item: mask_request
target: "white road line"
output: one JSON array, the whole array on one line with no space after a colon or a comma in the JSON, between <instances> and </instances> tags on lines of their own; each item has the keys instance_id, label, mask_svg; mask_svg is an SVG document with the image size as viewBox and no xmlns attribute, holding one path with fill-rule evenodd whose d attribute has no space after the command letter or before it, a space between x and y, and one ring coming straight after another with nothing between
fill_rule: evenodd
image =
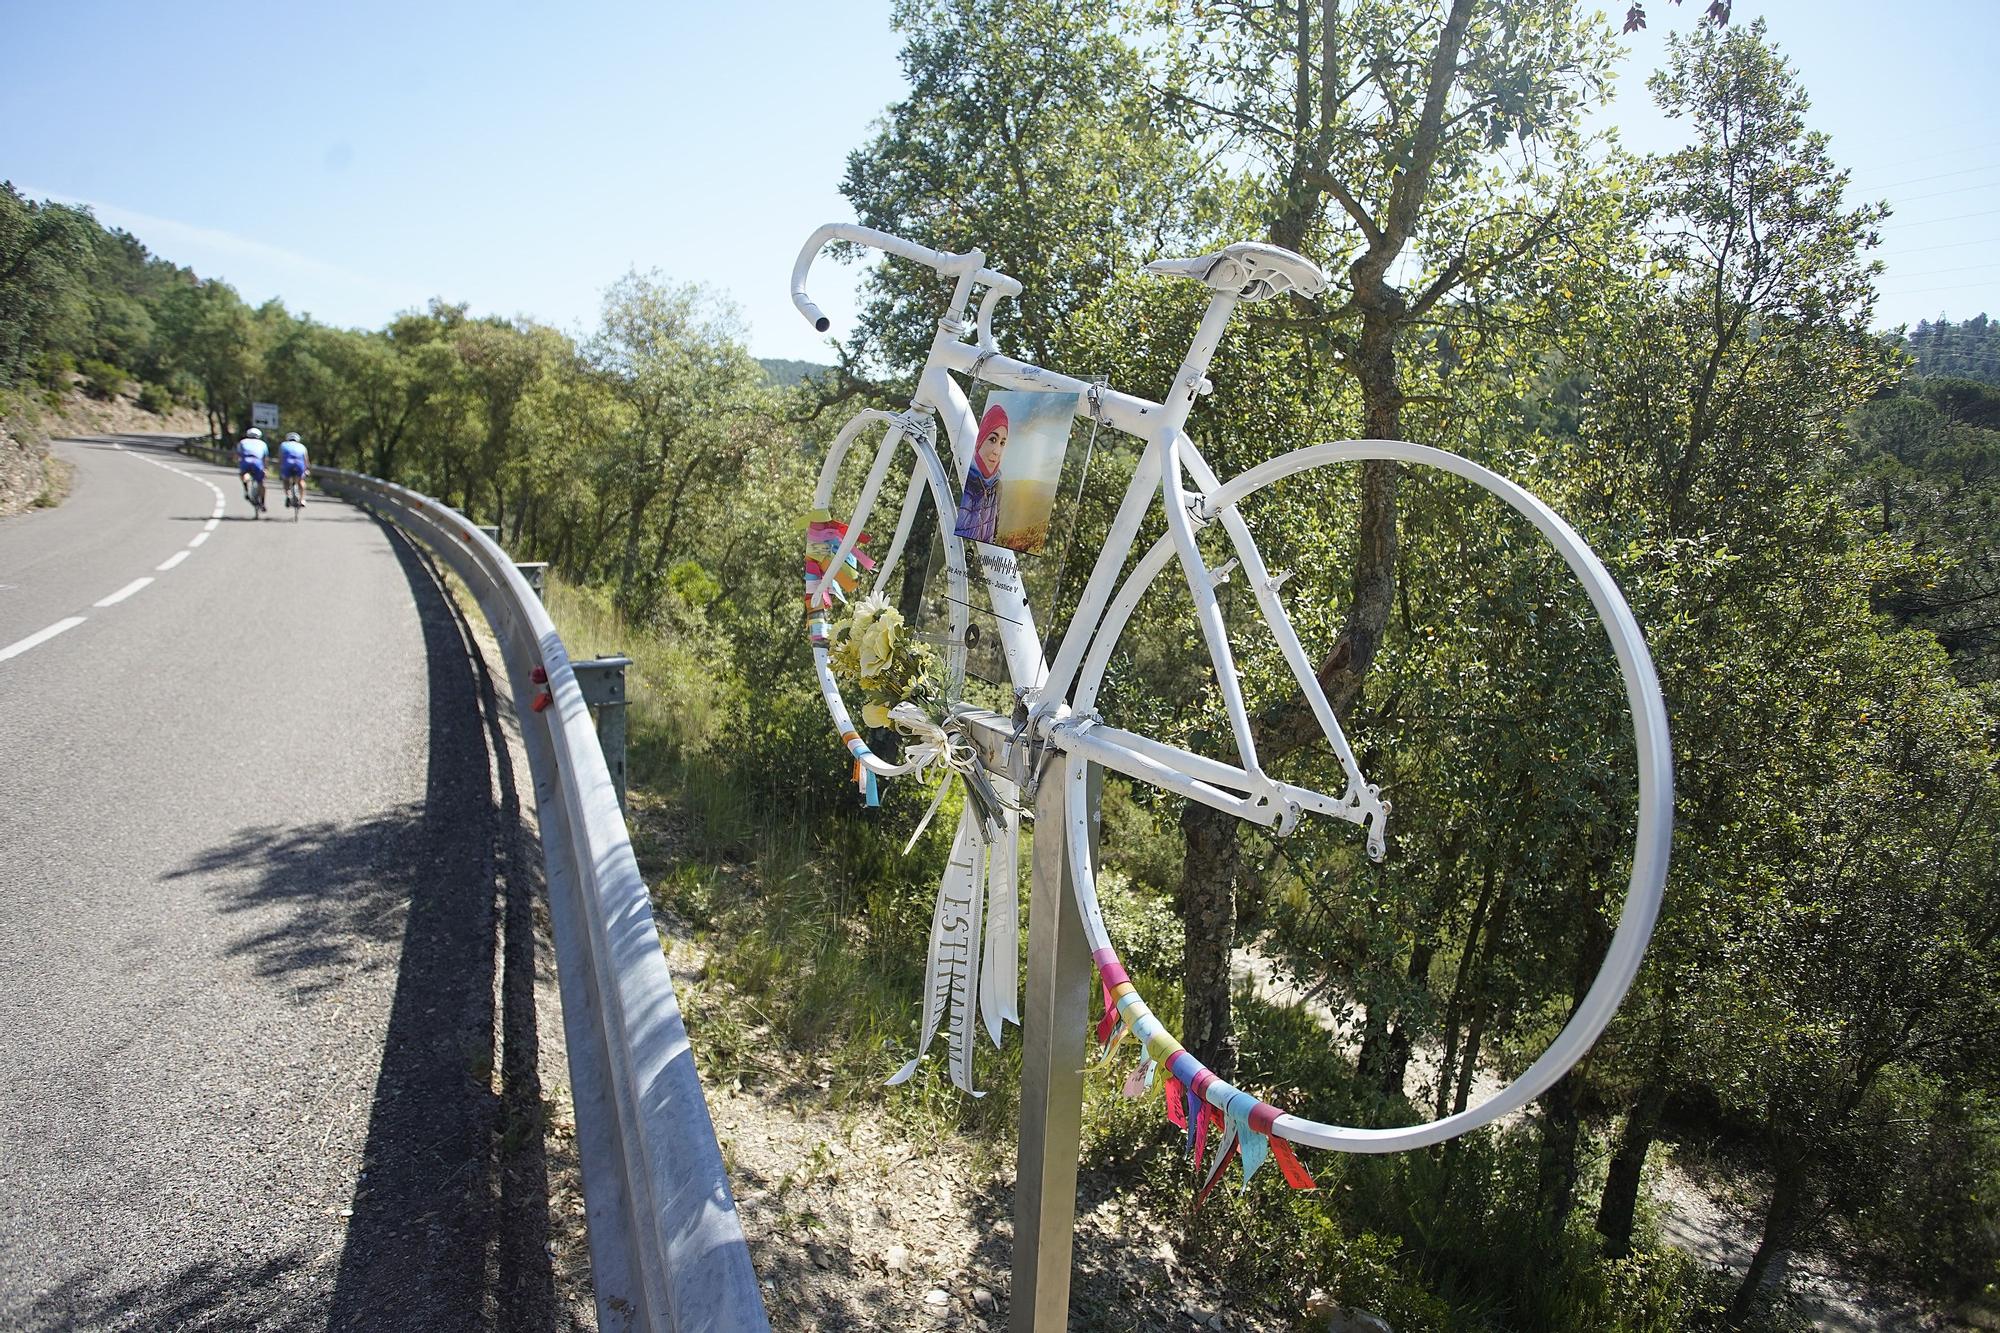
<instances>
[{"instance_id":1,"label":"white road line","mask_svg":"<svg viewBox=\"0 0 2000 1333\"><path fill-rule=\"evenodd\" d=\"M195 535L187 545L191 548L198 547L204 543L208 538L210 534L205 531Z\"/></svg>"},{"instance_id":2,"label":"white road line","mask_svg":"<svg viewBox=\"0 0 2000 1333\"><path fill-rule=\"evenodd\" d=\"M188 550L184 549L171 556L161 564L156 567L156 572L164 572L172 569L186 559L192 553Z\"/></svg>"},{"instance_id":3,"label":"white road line","mask_svg":"<svg viewBox=\"0 0 2000 1333\"><path fill-rule=\"evenodd\" d=\"M24 638L0 650L0 662L21 654L84 622L84 616L71 616Z\"/></svg>"},{"instance_id":4,"label":"white road line","mask_svg":"<svg viewBox=\"0 0 2000 1333\"><path fill-rule=\"evenodd\" d=\"M212 532L219 526L219 517L206 521L203 527L203 532Z\"/></svg>"},{"instance_id":5,"label":"white road line","mask_svg":"<svg viewBox=\"0 0 2000 1333\"><path fill-rule=\"evenodd\" d=\"M134 580L119 590L93 604L98 608L106 608L123 601L155 581L151 576L145 576Z\"/></svg>"}]
</instances>

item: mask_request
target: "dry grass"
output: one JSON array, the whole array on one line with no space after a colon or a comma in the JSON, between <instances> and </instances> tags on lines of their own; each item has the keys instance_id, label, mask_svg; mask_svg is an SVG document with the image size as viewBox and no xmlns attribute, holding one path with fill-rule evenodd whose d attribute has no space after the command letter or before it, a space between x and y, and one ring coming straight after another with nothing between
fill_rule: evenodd
<instances>
[{"instance_id":1,"label":"dry grass","mask_svg":"<svg viewBox=\"0 0 2000 1333\"><path fill-rule=\"evenodd\" d=\"M75 466L51 453L43 462L43 485L30 502L31 508L44 509L57 507L68 497L74 482Z\"/></svg>"}]
</instances>

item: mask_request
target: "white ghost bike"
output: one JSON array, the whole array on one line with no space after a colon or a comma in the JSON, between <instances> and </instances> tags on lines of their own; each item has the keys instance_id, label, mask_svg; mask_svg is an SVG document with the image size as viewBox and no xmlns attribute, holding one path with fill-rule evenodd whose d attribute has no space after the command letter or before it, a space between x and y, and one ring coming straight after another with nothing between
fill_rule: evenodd
<instances>
[{"instance_id":1,"label":"white ghost bike","mask_svg":"<svg viewBox=\"0 0 2000 1333\"><path fill-rule=\"evenodd\" d=\"M1147 271L1203 283L1213 292L1164 403L1043 369L997 351L990 326L996 303L1021 293L1018 281L985 267L983 252L946 253L870 228L834 223L811 234L793 269L792 301L818 331L831 323L805 291L810 266L829 242L873 248L937 271L952 293L906 412L862 411L832 442L815 492L815 510L831 510L844 458L863 436L880 429L880 441L834 555L806 580L809 605L824 605L853 554L903 446L915 455L892 541L874 570L874 589L889 587L923 504L935 505L945 554L953 674L962 670L971 567L949 520L957 508L951 478L966 473L979 427L960 379L1011 389L1078 393L1076 416L1141 439L1145 447L1053 658L1045 660L1032 608L1007 552L982 547L979 563L1012 684L1038 739L1056 749L1285 835L1311 815L1361 825L1370 857L1382 859L1389 806L1363 773L1299 637L1242 509L1257 492L1310 470L1379 459L1449 473L1490 493L1525 518L1560 556L1588 596L1618 662L1636 748L1636 822L1628 887L1600 972L1558 1036L1515 1080L1480 1104L1423 1124L1394 1128L1348 1127L1291 1115L1221 1081L1178 1045L1129 984L1098 907L1084 787L1088 763L1068 764L1068 855L1085 932L1121 1024L1144 1043L1146 1053L1230 1128L1330 1150L1377 1153L1427 1146L1484 1125L1529 1103L1573 1066L1610 1021L1637 971L1659 910L1668 863L1672 815L1671 753L1663 700L1639 626L1601 562L1564 520L1526 490L1476 463L1437 448L1394 440L1348 440L1300 448L1223 481L1183 430L1228 319L1239 304L1293 292L1317 296L1330 282L1312 261L1274 246L1240 242L1208 256L1154 262ZM1094 711L1108 664L1140 597L1171 567L1192 602L1234 746L1226 761L1106 723ZM1261 768L1217 585L1233 573L1242 580L1345 780L1339 790L1322 791L1278 780ZM860 768L881 778L909 772L915 763L876 756L858 733L828 665L823 619L814 631L818 677L833 720ZM1130 558L1148 511L1158 505L1166 529L1134 563ZM1232 559L1217 567L1205 561L1198 538L1216 524ZM938 450L937 420L942 420L951 466Z\"/></svg>"}]
</instances>

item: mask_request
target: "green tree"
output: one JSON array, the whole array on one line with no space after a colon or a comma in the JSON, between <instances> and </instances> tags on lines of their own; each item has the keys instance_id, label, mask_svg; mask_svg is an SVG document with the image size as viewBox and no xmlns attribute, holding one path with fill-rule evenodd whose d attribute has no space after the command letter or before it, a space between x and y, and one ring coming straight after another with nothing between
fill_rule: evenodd
<instances>
[{"instance_id":1,"label":"green tree","mask_svg":"<svg viewBox=\"0 0 2000 1333\"><path fill-rule=\"evenodd\" d=\"M1950 320L1922 321L1907 336L1906 345L1914 358L1919 372L1927 376L1960 377L1990 384L2000 384L2000 324L1983 314L1954 325Z\"/></svg>"},{"instance_id":2,"label":"green tree","mask_svg":"<svg viewBox=\"0 0 2000 1333\"><path fill-rule=\"evenodd\" d=\"M1443 324L1468 343L1478 342L1492 305L1538 284L1577 232L1602 219L1602 192L1586 159L1581 113L1601 93L1613 50L1601 20L1568 3L1456 0L1446 9L1396 0L1367 0L1347 6L1220 4L1168 10L1183 36L1163 70L1164 98L1204 141L1249 155L1268 240L1317 257L1346 278L1345 290L1317 303L1295 301L1292 315L1321 360L1351 376L1359 396L1359 435L1403 439L1414 382L1430 378L1403 360L1420 330ZM1182 817L1188 846L1181 894L1190 916L1184 1041L1202 1058L1225 1072L1233 1066L1228 965L1241 863L1233 821L1191 803ZM1319 680L1339 713L1352 709L1379 649L1396 601L1399 467L1367 464L1356 500L1361 518L1338 565L1350 572L1344 587L1325 590L1345 607L1337 633L1320 646ZM1255 719L1254 738L1266 763L1279 762L1318 735L1301 698L1277 700ZM1385 1091L1399 1093L1409 1050L1380 1006L1370 1008L1366 1060Z\"/></svg>"},{"instance_id":3,"label":"green tree","mask_svg":"<svg viewBox=\"0 0 2000 1333\"><path fill-rule=\"evenodd\" d=\"M258 327L250 310L228 284L212 279L170 290L157 313L158 330L170 349L166 364L186 374L197 385L213 438L227 438L246 428L263 364Z\"/></svg>"},{"instance_id":4,"label":"green tree","mask_svg":"<svg viewBox=\"0 0 2000 1333\"><path fill-rule=\"evenodd\" d=\"M471 389L480 406L485 430L467 479L464 509L471 510L475 485L482 476L493 491L492 515L496 524L505 522L509 492L525 437L519 422L522 403L544 376L563 361L571 350L567 339L554 330L524 322L516 324L498 320L469 321L457 334L454 345Z\"/></svg>"},{"instance_id":5,"label":"green tree","mask_svg":"<svg viewBox=\"0 0 2000 1333\"><path fill-rule=\"evenodd\" d=\"M1112 0L1067 4L1046 0L899 0L892 21L905 38L901 58L911 94L888 109L882 129L849 159L842 189L863 223L952 251L982 248L990 266L1022 280L1023 296L1002 306L996 330L1041 365L1062 365L1070 349L1066 333L1077 312L1151 257L1211 233L1224 202L1193 152L1176 141L1146 94L1139 54L1117 34ZM923 362L945 294L935 273L890 261L870 275L871 299L843 359L851 368L901 373Z\"/></svg>"},{"instance_id":6,"label":"green tree","mask_svg":"<svg viewBox=\"0 0 2000 1333\"><path fill-rule=\"evenodd\" d=\"M349 345L369 335L330 328L303 317L283 329L265 361L265 381L275 401L281 405L288 431L295 428L302 436L316 464L343 466L347 450L356 444L361 428L353 387L343 373L354 360Z\"/></svg>"},{"instance_id":7,"label":"green tree","mask_svg":"<svg viewBox=\"0 0 2000 1333\"><path fill-rule=\"evenodd\" d=\"M2000 390L1972 380L1934 378L1915 382L1907 391L1877 398L1855 414L1850 502L1872 532L1907 543L1917 560L1882 597L1883 607L1900 622L1930 629L1950 653L1962 681L1992 680L2000 671Z\"/></svg>"},{"instance_id":8,"label":"green tree","mask_svg":"<svg viewBox=\"0 0 2000 1333\"><path fill-rule=\"evenodd\" d=\"M1609 1167L1598 1224L1614 1254L1629 1247L1640 1177L1668 1096L1685 1081L1726 1087L1782 1032L1743 997L1757 993L1756 962L1748 950L1782 906L1782 868L1794 851L1784 834L1826 775L1823 754L1800 741L1800 717L1839 707L1844 676L1828 664L1844 634L1873 634L1864 595L1880 564L1860 550L1831 500L1843 421L1891 372L1885 350L1866 333L1875 267L1864 258L1880 209L1849 206L1825 137L1805 129L1806 98L1761 26L1676 38L1652 89L1665 110L1691 127L1693 143L1648 167L1650 267L1602 297L1608 323L1576 339L1571 353L1593 379L1581 426L1605 453L1604 471L1578 478L1579 520L1620 524L1632 533L1620 568L1650 640L1670 701L1680 772L1675 870L1650 963L1597 1069L1628 1109Z\"/></svg>"},{"instance_id":9,"label":"green tree","mask_svg":"<svg viewBox=\"0 0 2000 1333\"><path fill-rule=\"evenodd\" d=\"M2000 794L1988 741L1993 723L1952 680L1942 654L1928 635L1849 635L1836 663L1850 687L1825 700L1826 710L1799 719L1827 746L1825 780L1794 814L1795 839L1784 894L1752 947L1756 985L1745 989L1778 1039L1763 1046L1741 1089L1759 1119L1761 1146L1774 1180L1761 1235L1730 1312L1739 1323L1749 1314L1772 1260L1805 1239L1835 1207L1867 1201L1896 1144L1911 1138L1880 1097L1895 1071L1944 1077L1982 1070L1989 1084L2000 1053L2000 1000L1991 981L2000 973Z\"/></svg>"},{"instance_id":10,"label":"green tree","mask_svg":"<svg viewBox=\"0 0 2000 1333\"><path fill-rule=\"evenodd\" d=\"M88 286L96 225L86 210L25 199L10 182L0 181L0 385L20 380L43 347L69 345L88 323Z\"/></svg>"},{"instance_id":11,"label":"green tree","mask_svg":"<svg viewBox=\"0 0 2000 1333\"><path fill-rule=\"evenodd\" d=\"M624 405L624 429L601 454L600 490L623 512L617 582L620 603L630 614L644 614L656 600L669 558L696 512L728 484L745 451L767 426L762 370L741 344L741 325L736 313L697 287L672 285L635 271L616 283L606 292L601 327L587 350L592 364ZM653 545L650 561L643 554L649 537Z\"/></svg>"}]
</instances>

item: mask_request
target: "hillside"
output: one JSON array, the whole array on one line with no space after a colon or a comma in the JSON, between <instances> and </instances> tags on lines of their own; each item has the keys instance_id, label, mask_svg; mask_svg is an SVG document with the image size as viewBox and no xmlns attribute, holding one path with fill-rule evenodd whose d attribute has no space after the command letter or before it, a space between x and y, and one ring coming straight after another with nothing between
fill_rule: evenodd
<instances>
[{"instance_id":1,"label":"hillside","mask_svg":"<svg viewBox=\"0 0 2000 1333\"><path fill-rule=\"evenodd\" d=\"M833 370L832 366L800 360L779 358L757 358L758 364L763 368L770 383L776 387L790 387L798 384L813 376Z\"/></svg>"}]
</instances>

